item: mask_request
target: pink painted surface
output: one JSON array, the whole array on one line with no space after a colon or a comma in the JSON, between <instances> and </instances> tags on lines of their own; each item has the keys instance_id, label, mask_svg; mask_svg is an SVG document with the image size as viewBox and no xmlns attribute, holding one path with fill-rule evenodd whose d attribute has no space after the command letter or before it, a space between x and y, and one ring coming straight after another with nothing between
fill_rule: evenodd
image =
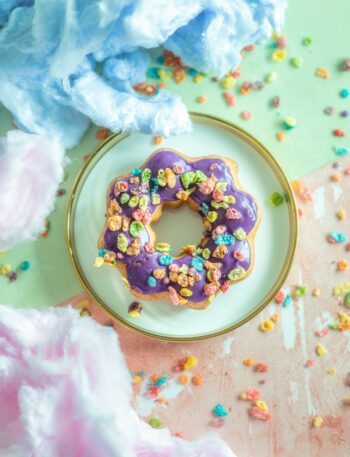
<instances>
[{"instance_id":1,"label":"pink painted surface","mask_svg":"<svg viewBox=\"0 0 350 457\"><path fill-rule=\"evenodd\" d=\"M343 405L344 398L350 397L350 386L346 385L345 377L350 370L350 331L331 330L323 337L316 336L314 332L337 320L338 311L350 312L332 293L333 285L350 281L349 271L337 272L337 260L346 259L350 264L350 251L346 251L345 243L332 245L326 242L327 233L334 230L350 235L349 223L350 211L350 177L343 173L350 164L348 157L337 161L342 167L336 170L331 164L302 179L312 192L313 202L300 204L304 214L300 221L300 242L292 270L283 290L287 292L297 285L307 284L310 290L317 287L322 292L318 298L310 294L286 307L272 304L260 315L236 331L207 341L183 344L162 342L145 337L115 324L129 368L133 371L145 370L149 374L169 375L169 382L158 396L170 398L166 404L160 404L146 397L142 388L149 380L135 386L135 408L146 420L152 415L159 415L163 426L168 426L172 432L180 432L184 438L191 439L214 430L212 408L221 402L230 413L222 427L217 429L239 457L317 457L321 456L346 457L350 456L350 406ZM274 418L267 422L251 419L248 414L250 403L239 399L239 394L249 388L259 388ZM177 380L178 374L171 370L180 358L190 354L198 356L198 364L190 373L203 375L204 383L200 386L180 386ZM94 318L105 324L109 318L83 293L67 302L79 307L89 309ZM271 332L264 333L259 330L260 323L274 313L279 313L280 321ZM270 369L265 373L256 373L252 367L243 366L242 360L250 357L256 362L266 362ZM328 354L318 358L314 351L319 342L328 349ZM315 415L323 416L324 423L321 428L312 427L312 422ZM334 213L342 208L348 212L345 220L339 221ZM336 184L329 177L338 172L344 179ZM315 365L309 368L305 367L307 359L315 359ZM330 368L337 369L334 375L327 373Z\"/></svg>"}]
</instances>

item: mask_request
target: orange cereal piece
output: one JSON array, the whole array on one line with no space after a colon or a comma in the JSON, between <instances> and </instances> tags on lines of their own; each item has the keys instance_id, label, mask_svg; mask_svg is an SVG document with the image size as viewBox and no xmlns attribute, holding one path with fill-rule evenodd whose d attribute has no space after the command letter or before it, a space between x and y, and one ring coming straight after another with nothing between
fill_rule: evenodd
<instances>
[{"instance_id":1,"label":"orange cereal piece","mask_svg":"<svg viewBox=\"0 0 350 457\"><path fill-rule=\"evenodd\" d=\"M197 102L201 104L205 103L207 101L207 97L203 95L198 97L197 98Z\"/></svg>"},{"instance_id":2,"label":"orange cereal piece","mask_svg":"<svg viewBox=\"0 0 350 457\"><path fill-rule=\"evenodd\" d=\"M193 375L191 379L192 383L193 384L197 386L201 385L203 384L203 380L202 376L198 375Z\"/></svg>"},{"instance_id":3,"label":"orange cereal piece","mask_svg":"<svg viewBox=\"0 0 350 457\"><path fill-rule=\"evenodd\" d=\"M347 271L349 268L349 263L345 260L341 260L337 263L337 267L339 271Z\"/></svg>"},{"instance_id":4,"label":"orange cereal piece","mask_svg":"<svg viewBox=\"0 0 350 457\"><path fill-rule=\"evenodd\" d=\"M269 318L275 323L279 322L280 318L280 316L276 313L275 313Z\"/></svg>"},{"instance_id":5,"label":"orange cereal piece","mask_svg":"<svg viewBox=\"0 0 350 457\"><path fill-rule=\"evenodd\" d=\"M243 360L243 364L246 366L250 366L254 365L254 360L252 358L248 358Z\"/></svg>"},{"instance_id":6,"label":"orange cereal piece","mask_svg":"<svg viewBox=\"0 0 350 457\"><path fill-rule=\"evenodd\" d=\"M184 82L185 80L185 70L182 68L178 68L173 71L173 78L175 79L176 83L180 84Z\"/></svg>"},{"instance_id":7,"label":"orange cereal piece","mask_svg":"<svg viewBox=\"0 0 350 457\"><path fill-rule=\"evenodd\" d=\"M277 140L280 142L284 142L286 138L286 134L285 133L281 131L282 132L277 132L276 135Z\"/></svg>"},{"instance_id":8,"label":"orange cereal piece","mask_svg":"<svg viewBox=\"0 0 350 457\"><path fill-rule=\"evenodd\" d=\"M341 182L343 178L344 177L340 174L335 174L331 175L331 180L334 182Z\"/></svg>"},{"instance_id":9,"label":"orange cereal piece","mask_svg":"<svg viewBox=\"0 0 350 457\"><path fill-rule=\"evenodd\" d=\"M179 379L179 383L184 385L188 383L189 381L189 380L188 376L184 375L180 375L182 376L179 376L178 381Z\"/></svg>"},{"instance_id":10,"label":"orange cereal piece","mask_svg":"<svg viewBox=\"0 0 350 457\"><path fill-rule=\"evenodd\" d=\"M109 136L110 130L107 128L101 127L96 131L95 138L99 140L104 140Z\"/></svg>"},{"instance_id":11,"label":"orange cereal piece","mask_svg":"<svg viewBox=\"0 0 350 457\"><path fill-rule=\"evenodd\" d=\"M163 139L162 135L156 135L153 140L154 142L154 144L158 145L162 143Z\"/></svg>"}]
</instances>

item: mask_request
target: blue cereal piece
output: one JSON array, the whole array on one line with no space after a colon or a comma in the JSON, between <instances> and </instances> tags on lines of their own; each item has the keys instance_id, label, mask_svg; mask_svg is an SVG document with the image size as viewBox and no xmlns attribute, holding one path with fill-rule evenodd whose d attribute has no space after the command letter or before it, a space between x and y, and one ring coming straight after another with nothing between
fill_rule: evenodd
<instances>
[{"instance_id":1,"label":"blue cereal piece","mask_svg":"<svg viewBox=\"0 0 350 457\"><path fill-rule=\"evenodd\" d=\"M170 265L173 261L173 256L166 254L160 256L158 262L159 260L160 265L166 266Z\"/></svg>"},{"instance_id":2,"label":"blue cereal piece","mask_svg":"<svg viewBox=\"0 0 350 457\"><path fill-rule=\"evenodd\" d=\"M160 386L166 383L167 381L167 376L163 376L157 380L154 384L156 386Z\"/></svg>"},{"instance_id":3,"label":"blue cereal piece","mask_svg":"<svg viewBox=\"0 0 350 457\"><path fill-rule=\"evenodd\" d=\"M213 412L215 416L219 417L223 417L228 416L229 413L227 412L222 404L218 404L213 408Z\"/></svg>"},{"instance_id":4,"label":"blue cereal piece","mask_svg":"<svg viewBox=\"0 0 350 457\"><path fill-rule=\"evenodd\" d=\"M200 207L199 212L205 216L208 214L209 210L209 205L205 203L202 203Z\"/></svg>"},{"instance_id":5,"label":"blue cereal piece","mask_svg":"<svg viewBox=\"0 0 350 457\"><path fill-rule=\"evenodd\" d=\"M205 259L204 259L200 257L193 257L191 262L191 266L196 269L197 272L202 272L204 268L204 265Z\"/></svg>"},{"instance_id":6,"label":"blue cereal piece","mask_svg":"<svg viewBox=\"0 0 350 457\"><path fill-rule=\"evenodd\" d=\"M225 234L221 235L217 235L215 239L215 244L218 245L231 245L234 243L235 239L233 235L229 234Z\"/></svg>"},{"instance_id":7,"label":"blue cereal piece","mask_svg":"<svg viewBox=\"0 0 350 457\"><path fill-rule=\"evenodd\" d=\"M331 238L337 243L341 243L346 242L348 238L346 234L339 232L334 231L330 233Z\"/></svg>"},{"instance_id":8,"label":"blue cereal piece","mask_svg":"<svg viewBox=\"0 0 350 457\"><path fill-rule=\"evenodd\" d=\"M142 171L140 168L134 168L131 173L134 177L135 176L141 175Z\"/></svg>"},{"instance_id":9,"label":"blue cereal piece","mask_svg":"<svg viewBox=\"0 0 350 457\"><path fill-rule=\"evenodd\" d=\"M283 302L282 306L284 307L288 307L292 302L290 294L287 294Z\"/></svg>"},{"instance_id":10,"label":"blue cereal piece","mask_svg":"<svg viewBox=\"0 0 350 457\"><path fill-rule=\"evenodd\" d=\"M149 276L147 280L148 285L153 288L154 287L156 286L156 280L153 276Z\"/></svg>"},{"instance_id":11,"label":"blue cereal piece","mask_svg":"<svg viewBox=\"0 0 350 457\"><path fill-rule=\"evenodd\" d=\"M98 252L98 256L100 257L104 257L104 255L109 251L105 249L99 249Z\"/></svg>"},{"instance_id":12,"label":"blue cereal piece","mask_svg":"<svg viewBox=\"0 0 350 457\"><path fill-rule=\"evenodd\" d=\"M339 156L344 156L349 154L350 152L350 150L348 148L340 146L335 146L334 149L336 155Z\"/></svg>"}]
</instances>

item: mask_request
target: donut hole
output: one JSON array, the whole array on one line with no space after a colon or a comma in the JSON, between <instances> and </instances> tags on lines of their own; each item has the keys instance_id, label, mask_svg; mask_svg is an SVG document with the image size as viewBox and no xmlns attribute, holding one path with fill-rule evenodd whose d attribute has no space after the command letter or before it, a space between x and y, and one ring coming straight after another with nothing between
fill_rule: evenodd
<instances>
[{"instance_id":1,"label":"donut hole","mask_svg":"<svg viewBox=\"0 0 350 457\"><path fill-rule=\"evenodd\" d=\"M203 220L199 213L194 211L186 204L184 204L178 208L174 208L164 205L162 214L158 221L152 223L152 228L156 236L156 242L165 242L170 244L172 248L171 255L176 256L181 255L181 248L186 245L191 244L198 245L202 238L203 230Z\"/></svg>"}]
</instances>

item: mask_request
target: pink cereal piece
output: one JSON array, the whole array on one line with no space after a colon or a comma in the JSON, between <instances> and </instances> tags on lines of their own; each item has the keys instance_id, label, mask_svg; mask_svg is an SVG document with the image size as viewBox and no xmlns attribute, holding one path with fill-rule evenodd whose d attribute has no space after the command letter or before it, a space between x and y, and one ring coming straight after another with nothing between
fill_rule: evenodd
<instances>
[{"instance_id":1,"label":"pink cereal piece","mask_svg":"<svg viewBox=\"0 0 350 457\"><path fill-rule=\"evenodd\" d=\"M217 169L218 165L215 161L214 163L211 164L209 168L210 171L212 171L216 169Z\"/></svg>"},{"instance_id":2,"label":"pink cereal piece","mask_svg":"<svg viewBox=\"0 0 350 457\"><path fill-rule=\"evenodd\" d=\"M189 276L195 276L197 273L196 269L194 267L190 267L188 272Z\"/></svg>"},{"instance_id":3,"label":"pink cereal piece","mask_svg":"<svg viewBox=\"0 0 350 457\"><path fill-rule=\"evenodd\" d=\"M226 293L229 288L230 285L228 281L225 281L220 287L221 292Z\"/></svg>"},{"instance_id":4,"label":"pink cereal piece","mask_svg":"<svg viewBox=\"0 0 350 457\"><path fill-rule=\"evenodd\" d=\"M169 277L165 276L163 279L163 283L166 285L170 283L170 281Z\"/></svg>"},{"instance_id":5,"label":"pink cereal piece","mask_svg":"<svg viewBox=\"0 0 350 457\"><path fill-rule=\"evenodd\" d=\"M225 233L227 229L227 227L220 225L222 226L218 226L214 229L213 233L214 232L219 235L221 235Z\"/></svg>"},{"instance_id":6,"label":"pink cereal piece","mask_svg":"<svg viewBox=\"0 0 350 457\"><path fill-rule=\"evenodd\" d=\"M344 172L345 175L350 175L350 167L349 167L345 169Z\"/></svg>"},{"instance_id":7,"label":"pink cereal piece","mask_svg":"<svg viewBox=\"0 0 350 457\"><path fill-rule=\"evenodd\" d=\"M244 261L245 257L243 252L239 250L235 250L233 253L233 256L236 260L240 261Z\"/></svg>"},{"instance_id":8,"label":"pink cereal piece","mask_svg":"<svg viewBox=\"0 0 350 457\"><path fill-rule=\"evenodd\" d=\"M250 120L252 116L251 112L247 111L244 111L241 113L241 117L245 120Z\"/></svg>"},{"instance_id":9,"label":"pink cereal piece","mask_svg":"<svg viewBox=\"0 0 350 457\"><path fill-rule=\"evenodd\" d=\"M269 368L267 364L262 362L255 364L254 371L257 372L265 372L269 371Z\"/></svg>"},{"instance_id":10,"label":"pink cereal piece","mask_svg":"<svg viewBox=\"0 0 350 457\"><path fill-rule=\"evenodd\" d=\"M153 245L152 244L148 242L149 243L146 243L144 247L145 247L146 252L151 254L154 253L155 249Z\"/></svg>"},{"instance_id":11,"label":"pink cereal piece","mask_svg":"<svg viewBox=\"0 0 350 457\"><path fill-rule=\"evenodd\" d=\"M175 289L171 286L170 285L167 289L169 294L169 297L172 302L174 305L178 305L179 303L179 298L177 293Z\"/></svg>"},{"instance_id":12,"label":"pink cereal piece","mask_svg":"<svg viewBox=\"0 0 350 457\"><path fill-rule=\"evenodd\" d=\"M219 428L223 426L225 421L223 417L216 417L212 419L212 425L215 427Z\"/></svg>"},{"instance_id":13,"label":"pink cereal piece","mask_svg":"<svg viewBox=\"0 0 350 457\"><path fill-rule=\"evenodd\" d=\"M226 211L226 218L229 219L233 220L236 219L240 219L241 215L236 209L232 208L228 208Z\"/></svg>"},{"instance_id":14,"label":"pink cereal piece","mask_svg":"<svg viewBox=\"0 0 350 457\"><path fill-rule=\"evenodd\" d=\"M322 337L327 335L329 331L327 327L324 328L318 331L315 331L315 335L319 337Z\"/></svg>"},{"instance_id":15,"label":"pink cereal piece","mask_svg":"<svg viewBox=\"0 0 350 457\"><path fill-rule=\"evenodd\" d=\"M247 401L255 401L261 399L261 392L257 389L249 389L245 391Z\"/></svg>"},{"instance_id":16,"label":"pink cereal piece","mask_svg":"<svg viewBox=\"0 0 350 457\"><path fill-rule=\"evenodd\" d=\"M251 406L248 411L250 417L254 418L255 419L265 421L270 420L272 419L272 415L270 412L262 410L256 406Z\"/></svg>"},{"instance_id":17,"label":"pink cereal piece","mask_svg":"<svg viewBox=\"0 0 350 457\"><path fill-rule=\"evenodd\" d=\"M168 268L170 271L174 272L178 272L179 270L179 266L177 264L173 263L169 265Z\"/></svg>"},{"instance_id":18,"label":"pink cereal piece","mask_svg":"<svg viewBox=\"0 0 350 457\"><path fill-rule=\"evenodd\" d=\"M148 224L149 224L152 218L152 214L149 209L148 209L144 211L144 214L142 220L143 224L147 225Z\"/></svg>"},{"instance_id":19,"label":"pink cereal piece","mask_svg":"<svg viewBox=\"0 0 350 457\"><path fill-rule=\"evenodd\" d=\"M311 367L315 365L316 361L313 359L308 359L305 365L307 367Z\"/></svg>"},{"instance_id":20,"label":"pink cereal piece","mask_svg":"<svg viewBox=\"0 0 350 457\"><path fill-rule=\"evenodd\" d=\"M233 106L236 105L236 99L232 93L227 91L223 93L223 96L226 102L229 106Z\"/></svg>"},{"instance_id":21,"label":"pink cereal piece","mask_svg":"<svg viewBox=\"0 0 350 457\"><path fill-rule=\"evenodd\" d=\"M122 253L118 253L117 252L116 257L121 260L122 258L123 260L124 256Z\"/></svg>"},{"instance_id":22,"label":"pink cereal piece","mask_svg":"<svg viewBox=\"0 0 350 457\"><path fill-rule=\"evenodd\" d=\"M213 192L213 197L216 202L220 202L223 201L223 192L219 189L214 189Z\"/></svg>"},{"instance_id":23,"label":"pink cereal piece","mask_svg":"<svg viewBox=\"0 0 350 457\"><path fill-rule=\"evenodd\" d=\"M141 209L139 208L134 211L133 210L132 217L136 220L140 221L142 220L144 215L144 211Z\"/></svg>"},{"instance_id":24,"label":"pink cereal piece","mask_svg":"<svg viewBox=\"0 0 350 457\"><path fill-rule=\"evenodd\" d=\"M213 192L215 184L213 180L208 179L200 184L199 188L200 192L206 195L208 195L212 192Z\"/></svg>"},{"instance_id":25,"label":"pink cereal piece","mask_svg":"<svg viewBox=\"0 0 350 457\"><path fill-rule=\"evenodd\" d=\"M276 295L274 300L276 304L282 304L284 302L285 298L285 294L281 289Z\"/></svg>"},{"instance_id":26,"label":"pink cereal piece","mask_svg":"<svg viewBox=\"0 0 350 457\"><path fill-rule=\"evenodd\" d=\"M184 172L184 168L183 167L181 164L175 164L173 168L173 169L176 174L182 174Z\"/></svg>"}]
</instances>

